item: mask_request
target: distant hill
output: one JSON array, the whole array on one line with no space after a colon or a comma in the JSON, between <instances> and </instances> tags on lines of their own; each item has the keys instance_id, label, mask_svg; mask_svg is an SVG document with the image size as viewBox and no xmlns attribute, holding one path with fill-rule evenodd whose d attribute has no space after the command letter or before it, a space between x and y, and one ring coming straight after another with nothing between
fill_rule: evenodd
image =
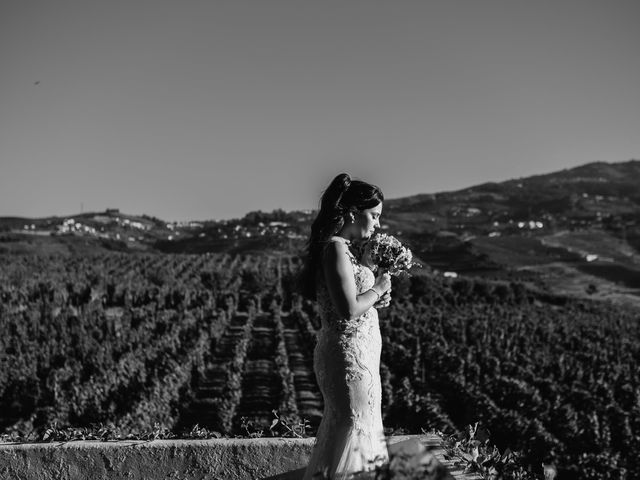
<instances>
[{"instance_id":1,"label":"distant hill","mask_svg":"<svg viewBox=\"0 0 640 480\"><path fill-rule=\"evenodd\" d=\"M640 238L638 230L638 218L640 211L640 160L632 160L628 162L611 164L599 162L557 172L497 183L487 183L452 192L406 197L386 202L385 220L393 231L403 231L419 245L431 242L439 242L443 232L450 232L463 241L482 235L491 238L509 236L527 237L567 230L593 229L606 231L625 240L634 248L640 251Z\"/></svg>"},{"instance_id":2,"label":"distant hill","mask_svg":"<svg viewBox=\"0 0 640 480\"><path fill-rule=\"evenodd\" d=\"M152 251L154 243L172 232L168 224L156 218L144 215L138 216L121 213L116 209L109 209L103 212L84 213L63 217L30 218L12 217L0 217L0 253L41 253L86 254L103 251L111 251L115 250L125 252Z\"/></svg>"},{"instance_id":3,"label":"distant hill","mask_svg":"<svg viewBox=\"0 0 640 480\"><path fill-rule=\"evenodd\" d=\"M640 288L640 159L620 163L595 162L570 169L497 183L491 182L456 191L414 195L385 201L382 227L409 245L427 268L460 274L527 281L542 288L553 288L577 294L636 301ZM0 218L0 253L86 253L111 250L131 252L178 253L226 252L231 254L254 253L295 253L302 250L314 215L311 211L250 212L242 218L216 221L168 222L144 215L134 216L111 209L104 212L85 213L73 216L32 219L9 217Z\"/></svg>"},{"instance_id":4,"label":"distant hill","mask_svg":"<svg viewBox=\"0 0 640 480\"><path fill-rule=\"evenodd\" d=\"M552 173L496 183L487 183L456 191L406 197L385 202L388 210L419 222L415 229L423 230L435 222L437 227L479 233L494 229L496 221L500 230L504 229L503 223L511 221L546 221L546 227L573 227L600 224L603 217L623 217L636 215L640 208L640 159L623 163L611 164L600 162ZM421 218L425 214L431 214L426 218Z\"/></svg>"},{"instance_id":5,"label":"distant hill","mask_svg":"<svg viewBox=\"0 0 640 480\"><path fill-rule=\"evenodd\" d=\"M433 268L464 274L523 280L547 289L553 289L576 295L586 295L634 303L640 299L640 171L640 161L633 160L623 163L593 163L557 172L498 183L487 183L457 191L407 197L385 202L385 223L415 249L419 257Z\"/></svg>"}]
</instances>

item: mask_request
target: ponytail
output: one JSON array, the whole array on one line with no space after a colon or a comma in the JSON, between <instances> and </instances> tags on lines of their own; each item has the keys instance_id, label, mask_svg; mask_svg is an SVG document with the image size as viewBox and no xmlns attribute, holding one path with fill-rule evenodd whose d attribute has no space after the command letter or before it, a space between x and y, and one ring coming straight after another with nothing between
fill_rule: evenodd
<instances>
[{"instance_id":1,"label":"ponytail","mask_svg":"<svg viewBox=\"0 0 640 480\"><path fill-rule=\"evenodd\" d=\"M342 197L351 185L352 181L350 175L346 173L342 173L336 176L324 192L321 198L320 213L328 214L331 213L343 213L344 208L341 204Z\"/></svg>"},{"instance_id":2,"label":"ponytail","mask_svg":"<svg viewBox=\"0 0 640 480\"><path fill-rule=\"evenodd\" d=\"M300 277L301 294L310 299L315 299L315 275L321 256L324 245L330 237L338 233L344 225L344 216L349 213L373 207L384 200L381 191L378 187L359 180L353 180L348 173L341 173L333 179L322 195L320 203L320 209L315 220L312 224L310 237L307 243L307 253L305 263Z\"/></svg>"}]
</instances>

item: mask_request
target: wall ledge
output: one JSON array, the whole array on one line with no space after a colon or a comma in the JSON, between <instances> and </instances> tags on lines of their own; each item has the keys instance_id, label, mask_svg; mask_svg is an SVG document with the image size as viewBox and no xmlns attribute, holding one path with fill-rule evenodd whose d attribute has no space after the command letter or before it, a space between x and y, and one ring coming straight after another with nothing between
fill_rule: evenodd
<instances>
[{"instance_id":1,"label":"wall ledge","mask_svg":"<svg viewBox=\"0 0 640 480\"><path fill-rule=\"evenodd\" d=\"M284 438L181 440L129 440L104 442L94 441L77 441L28 444L20 443L0 443L0 477L4 480L16 479L25 480L140 480L144 479L201 480L207 479L236 480L292 480L300 478L308 461L315 437L302 439ZM451 462L445 460L438 435L427 435L388 436L389 451L414 451L418 448L429 449L426 455L438 473L433 479L459 479L470 480L480 478L456 471Z\"/></svg>"}]
</instances>

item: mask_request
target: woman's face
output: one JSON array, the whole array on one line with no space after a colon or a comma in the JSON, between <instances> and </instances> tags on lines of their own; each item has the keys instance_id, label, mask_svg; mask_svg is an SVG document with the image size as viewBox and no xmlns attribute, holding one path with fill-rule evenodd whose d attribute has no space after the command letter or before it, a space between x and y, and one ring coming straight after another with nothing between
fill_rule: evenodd
<instances>
[{"instance_id":1,"label":"woman's face","mask_svg":"<svg viewBox=\"0 0 640 480\"><path fill-rule=\"evenodd\" d=\"M376 228L380 228L379 220L382 212L382 201L374 207L356 212L354 215L354 219L353 224L354 230L353 232L357 239L368 239L374 232Z\"/></svg>"}]
</instances>

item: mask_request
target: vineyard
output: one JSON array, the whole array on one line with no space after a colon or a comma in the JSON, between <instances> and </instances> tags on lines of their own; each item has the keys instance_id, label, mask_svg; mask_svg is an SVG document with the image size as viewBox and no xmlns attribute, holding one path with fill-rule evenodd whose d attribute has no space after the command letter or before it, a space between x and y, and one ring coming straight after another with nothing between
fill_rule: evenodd
<instances>
[{"instance_id":1,"label":"vineyard","mask_svg":"<svg viewBox=\"0 0 640 480\"><path fill-rule=\"evenodd\" d=\"M195 424L230 435L241 434L241 423L269 426L275 410L293 424L307 419L313 432L319 422L323 406L313 372L312 356L318 319L314 304L302 300L295 292L298 258L289 256L206 254L199 255L107 253L88 257L0 255L0 433L26 434L52 426L85 426L102 422L132 433L156 424L178 432ZM603 479L640 478L640 377L640 313L609 304L569 298L531 290L520 284L469 279L446 279L433 274L394 279L392 305L380 312L382 336L383 417L387 431L419 432L422 427L452 432L478 420L490 430L492 440L500 447L521 450L532 465L554 461L559 467L560 478Z\"/></svg>"}]
</instances>

